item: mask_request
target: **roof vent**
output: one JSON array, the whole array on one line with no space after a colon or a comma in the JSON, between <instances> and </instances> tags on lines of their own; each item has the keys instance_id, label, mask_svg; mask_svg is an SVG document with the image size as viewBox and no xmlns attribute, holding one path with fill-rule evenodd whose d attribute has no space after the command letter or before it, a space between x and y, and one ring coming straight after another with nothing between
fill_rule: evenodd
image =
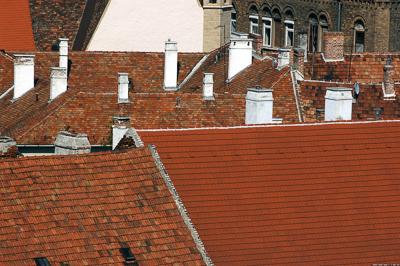
<instances>
[{"instance_id":1,"label":"roof vent","mask_svg":"<svg viewBox=\"0 0 400 266\"><path fill-rule=\"evenodd\" d=\"M65 131L61 131L58 135L55 142L55 154L60 155L64 155L83 154L90 153L91 149L91 147L90 143L86 134L80 134L72 133Z\"/></svg>"},{"instance_id":2,"label":"roof vent","mask_svg":"<svg viewBox=\"0 0 400 266\"><path fill-rule=\"evenodd\" d=\"M120 248L120 251L125 260L125 264L127 265L134 266L138 266L138 263L134 255L129 247L123 247L125 248Z\"/></svg>"},{"instance_id":3,"label":"roof vent","mask_svg":"<svg viewBox=\"0 0 400 266\"><path fill-rule=\"evenodd\" d=\"M46 257L41 257L39 258L35 258L34 260L36 264L36 266L51 266L50 262L48 260Z\"/></svg>"}]
</instances>

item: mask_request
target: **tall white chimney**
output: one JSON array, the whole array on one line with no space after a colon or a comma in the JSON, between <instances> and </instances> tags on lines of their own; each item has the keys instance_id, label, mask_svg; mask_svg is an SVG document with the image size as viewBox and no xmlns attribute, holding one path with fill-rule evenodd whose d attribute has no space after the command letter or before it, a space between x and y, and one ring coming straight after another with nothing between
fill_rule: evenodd
<instances>
[{"instance_id":1,"label":"tall white chimney","mask_svg":"<svg viewBox=\"0 0 400 266\"><path fill-rule=\"evenodd\" d=\"M177 42L176 42L169 40L165 42L165 54L164 75L164 89L167 90L176 90L177 88L178 65L178 53Z\"/></svg>"},{"instance_id":2,"label":"tall white chimney","mask_svg":"<svg viewBox=\"0 0 400 266\"><path fill-rule=\"evenodd\" d=\"M325 121L349 120L353 119L352 118L352 102L353 104L352 89L350 88L327 88L325 99Z\"/></svg>"},{"instance_id":3,"label":"tall white chimney","mask_svg":"<svg viewBox=\"0 0 400 266\"><path fill-rule=\"evenodd\" d=\"M252 39L249 39L247 34L240 34L238 38L231 39L229 50L229 56L228 79L230 80L237 74L252 64Z\"/></svg>"},{"instance_id":4,"label":"tall white chimney","mask_svg":"<svg viewBox=\"0 0 400 266\"><path fill-rule=\"evenodd\" d=\"M14 65L14 94L13 98L16 99L22 96L28 91L34 87L34 60L35 56L33 55L15 54Z\"/></svg>"},{"instance_id":5,"label":"tall white chimney","mask_svg":"<svg viewBox=\"0 0 400 266\"><path fill-rule=\"evenodd\" d=\"M120 116L115 116L114 118L113 116L112 136L112 150L116 150L115 149L120 142L131 127L130 121L130 117Z\"/></svg>"},{"instance_id":6,"label":"tall white chimney","mask_svg":"<svg viewBox=\"0 0 400 266\"><path fill-rule=\"evenodd\" d=\"M252 124L264 124L273 122L273 89L254 88L250 88L252 89L248 89L246 99L246 111L245 123L249 125Z\"/></svg>"},{"instance_id":7,"label":"tall white chimney","mask_svg":"<svg viewBox=\"0 0 400 266\"><path fill-rule=\"evenodd\" d=\"M214 100L214 93L213 89L214 81L214 73L204 73L203 84L203 99L208 100Z\"/></svg>"},{"instance_id":8,"label":"tall white chimney","mask_svg":"<svg viewBox=\"0 0 400 266\"><path fill-rule=\"evenodd\" d=\"M67 69L68 72L68 38L59 38L59 67L63 67Z\"/></svg>"},{"instance_id":9,"label":"tall white chimney","mask_svg":"<svg viewBox=\"0 0 400 266\"><path fill-rule=\"evenodd\" d=\"M50 101L54 100L56 98L67 91L67 69L63 67L53 67L51 68L50 81Z\"/></svg>"},{"instance_id":10,"label":"tall white chimney","mask_svg":"<svg viewBox=\"0 0 400 266\"><path fill-rule=\"evenodd\" d=\"M128 73L118 73L118 103L125 103L129 102L129 80Z\"/></svg>"}]
</instances>

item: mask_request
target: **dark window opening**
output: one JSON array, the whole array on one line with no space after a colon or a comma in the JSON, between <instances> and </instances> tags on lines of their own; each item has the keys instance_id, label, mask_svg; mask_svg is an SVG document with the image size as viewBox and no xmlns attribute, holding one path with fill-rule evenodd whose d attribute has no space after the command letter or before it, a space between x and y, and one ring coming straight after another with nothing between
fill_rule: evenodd
<instances>
[{"instance_id":1,"label":"dark window opening","mask_svg":"<svg viewBox=\"0 0 400 266\"><path fill-rule=\"evenodd\" d=\"M138 266L138 263L134 255L129 247L123 247L125 248L120 248L120 251L125 260L125 264L127 265Z\"/></svg>"},{"instance_id":2,"label":"dark window opening","mask_svg":"<svg viewBox=\"0 0 400 266\"><path fill-rule=\"evenodd\" d=\"M34 260L36 264L36 266L51 266L50 262L48 260L46 257L41 257L39 258L35 258Z\"/></svg>"}]
</instances>

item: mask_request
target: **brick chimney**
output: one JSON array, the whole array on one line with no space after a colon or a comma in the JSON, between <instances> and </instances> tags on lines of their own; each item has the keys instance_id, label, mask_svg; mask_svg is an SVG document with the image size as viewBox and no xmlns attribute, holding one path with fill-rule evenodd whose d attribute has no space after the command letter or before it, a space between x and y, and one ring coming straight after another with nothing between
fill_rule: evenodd
<instances>
[{"instance_id":1,"label":"brick chimney","mask_svg":"<svg viewBox=\"0 0 400 266\"><path fill-rule=\"evenodd\" d=\"M301 48L294 48L294 66L295 70L296 70L304 76L304 55L305 51Z\"/></svg>"},{"instance_id":2,"label":"brick chimney","mask_svg":"<svg viewBox=\"0 0 400 266\"><path fill-rule=\"evenodd\" d=\"M214 100L214 93L213 89L214 81L214 73L204 73L203 84L203 99L206 100Z\"/></svg>"},{"instance_id":3,"label":"brick chimney","mask_svg":"<svg viewBox=\"0 0 400 266\"><path fill-rule=\"evenodd\" d=\"M239 37L231 39L229 50L229 55L228 78L230 80L237 74L252 64L252 49L253 51L252 43L252 39L248 39L248 34L238 34Z\"/></svg>"},{"instance_id":4,"label":"brick chimney","mask_svg":"<svg viewBox=\"0 0 400 266\"><path fill-rule=\"evenodd\" d=\"M129 80L128 73L118 73L118 103L125 103L129 102Z\"/></svg>"},{"instance_id":5,"label":"brick chimney","mask_svg":"<svg viewBox=\"0 0 400 266\"><path fill-rule=\"evenodd\" d=\"M66 68L68 72L68 38L59 38L59 67L62 68Z\"/></svg>"},{"instance_id":6,"label":"brick chimney","mask_svg":"<svg viewBox=\"0 0 400 266\"><path fill-rule=\"evenodd\" d=\"M177 42L176 42L169 40L165 42L165 52L164 73L164 89L169 91L173 90L177 90L178 65L178 53Z\"/></svg>"},{"instance_id":7,"label":"brick chimney","mask_svg":"<svg viewBox=\"0 0 400 266\"><path fill-rule=\"evenodd\" d=\"M324 55L325 61L340 61L344 60L344 33L342 32L325 32L323 33Z\"/></svg>"},{"instance_id":8,"label":"brick chimney","mask_svg":"<svg viewBox=\"0 0 400 266\"><path fill-rule=\"evenodd\" d=\"M54 100L56 98L67 91L67 68L61 67L53 67L51 68L50 81L50 101Z\"/></svg>"},{"instance_id":9,"label":"brick chimney","mask_svg":"<svg viewBox=\"0 0 400 266\"><path fill-rule=\"evenodd\" d=\"M349 120L353 119L352 118L352 105L353 101L352 90L351 88L327 88L325 99L325 121Z\"/></svg>"},{"instance_id":10,"label":"brick chimney","mask_svg":"<svg viewBox=\"0 0 400 266\"><path fill-rule=\"evenodd\" d=\"M83 154L90 153L91 151L91 147L90 143L86 134L81 134L73 133L65 131L61 131L57 136L55 143L54 142L55 148L55 154L58 155L70 155Z\"/></svg>"},{"instance_id":11,"label":"brick chimney","mask_svg":"<svg viewBox=\"0 0 400 266\"><path fill-rule=\"evenodd\" d=\"M34 61L35 55L15 54L14 65L14 93L13 100L17 99L23 95L31 89L34 88Z\"/></svg>"},{"instance_id":12,"label":"brick chimney","mask_svg":"<svg viewBox=\"0 0 400 266\"><path fill-rule=\"evenodd\" d=\"M273 89L254 88L250 88L247 92L246 99L246 106L245 123L249 125L254 124L265 124L273 122Z\"/></svg>"},{"instance_id":13,"label":"brick chimney","mask_svg":"<svg viewBox=\"0 0 400 266\"><path fill-rule=\"evenodd\" d=\"M389 56L384 67L384 80L383 85L384 97L387 98L395 98L395 91L394 72L394 65L392 64L392 60Z\"/></svg>"}]
</instances>

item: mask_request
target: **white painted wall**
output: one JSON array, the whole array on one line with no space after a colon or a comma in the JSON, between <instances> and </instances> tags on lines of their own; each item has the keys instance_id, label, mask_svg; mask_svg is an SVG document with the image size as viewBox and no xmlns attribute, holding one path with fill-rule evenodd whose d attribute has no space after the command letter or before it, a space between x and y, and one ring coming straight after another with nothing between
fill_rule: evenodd
<instances>
[{"instance_id":1,"label":"white painted wall","mask_svg":"<svg viewBox=\"0 0 400 266\"><path fill-rule=\"evenodd\" d=\"M87 50L92 51L140 51L163 52L165 40L171 39L178 42L180 52L203 52L203 9L197 0L121 0L111 0L88 46Z\"/></svg>"}]
</instances>

